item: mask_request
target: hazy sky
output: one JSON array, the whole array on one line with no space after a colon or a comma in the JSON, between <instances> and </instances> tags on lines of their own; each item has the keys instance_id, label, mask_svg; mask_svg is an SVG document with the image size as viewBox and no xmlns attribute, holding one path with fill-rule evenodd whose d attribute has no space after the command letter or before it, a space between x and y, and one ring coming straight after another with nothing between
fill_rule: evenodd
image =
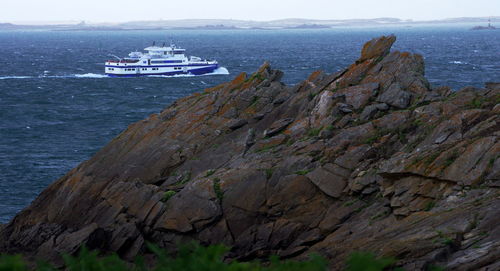
<instances>
[{"instance_id":1,"label":"hazy sky","mask_svg":"<svg viewBox=\"0 0 500 271\"><path fill-rule=\"evenodd\" d=\"M194 18L221 19L268 20L285 18L338 19L392 17L419 20L438 19L455 17L500 16L500 0L250 0L246 1L234 0L100 0L0 0L0 22L68 21L83 20L94 22L118 22L139 20L178 19Z\"/></svg>"}]
</instances>

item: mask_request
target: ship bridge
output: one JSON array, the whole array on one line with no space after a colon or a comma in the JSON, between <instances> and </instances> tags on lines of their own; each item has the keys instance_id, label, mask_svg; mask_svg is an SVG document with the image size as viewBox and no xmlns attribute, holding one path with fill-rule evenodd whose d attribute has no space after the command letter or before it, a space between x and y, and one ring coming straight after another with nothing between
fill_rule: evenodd
<instances>
[{"instance_id":1,"label":"ship bridge","mask_svg":"<svg viewBox=\"0 0 500 271\"><path fill-rule=\"evenodd\" d=\"M145 48L144 50L148 52L149 55L157 57L159 56L164 57L168 57L177 56L184 57L185 49L177 48L176 49L175 45L174 45L167 46L150 46Z\"/></svg>"}]
</instances>

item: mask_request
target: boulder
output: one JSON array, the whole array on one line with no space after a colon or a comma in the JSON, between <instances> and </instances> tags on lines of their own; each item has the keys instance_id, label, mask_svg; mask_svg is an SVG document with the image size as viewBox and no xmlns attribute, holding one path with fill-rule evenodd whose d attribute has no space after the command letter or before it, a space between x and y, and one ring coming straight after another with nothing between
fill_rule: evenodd
<instances>
[{"instance_id":1,"label":"boulder","mask_svg":"<svg viewBox=\"0 0 500 271\"><path fill-rule=\"evenodd\" d=\"M284 118L286 119L281 119L273 123L272 123L270 127L264 131L264 137L270 137L280 133L281 132L286 129L288 125L290 125L293 121L293 119L289 118Z\"/></svg>"},{"instance_id":2,"label":"boulder","mask_svg":"<svg viewBox=\"0 0 500 271\"><path fill-rule=\"evenodd\" d=\"M343 177L331 172L324 168L321 167L314 170L306 175L321 191L330 196L336 198L340 197L341 194L346 185L346 181Z\"/></svg>"},{"instance_id":3,"label":"boulder","mask_svg":"<svg viewBox=\"0 0 500 271\"><path fill-rule=\"evenodd\" d=\"M352 106L354 109L358 109L364 107L369 101L371 97L375 95L377 90L379 87L379 83L366 83L368 84L363 84L355 86L344 88L337 91L332 95L333 98L337 98L342 97L345 99L345 103Z\"/></svg>"},{"instance_id":4,"label":"boulder","mask_svg":"<svg viewBox=\"0 0 500 271\"><path fill-rule=\"evenodd\" d=\"M380 102L385 103L391 106L401 109L407 108L410 104L412 97L411 93L408 92L402 89L399 83L394 83L387 88L389 89L384 90L381 95L377 96L377 101Z\"/></svg>"}]
</instances>

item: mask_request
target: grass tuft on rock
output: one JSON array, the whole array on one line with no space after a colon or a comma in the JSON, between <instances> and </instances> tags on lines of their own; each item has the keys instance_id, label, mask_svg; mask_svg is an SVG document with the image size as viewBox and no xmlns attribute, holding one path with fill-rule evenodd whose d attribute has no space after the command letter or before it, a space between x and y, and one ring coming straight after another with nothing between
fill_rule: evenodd
<instances>
[{"instance_id":1,"label":"grass tuft on rock","mask_svg":"<svg viewBox=\"0 0 500 271\"><path fill-rule=\"evenodd\" d=\"M218 201L222 201L223 197L223 193L221 189L220 183L220 179L219 178L215 178L213 181L213 188L217 198L220 200Z\"/></svg>"},{"instance_id":2,"label":"grass tuft on rock","mask_svg":"<svg viewBox=\"0 0 500 271\"><path fill-rule=\"evenodd\" d=\"M172 197L176 194L176 191L170 190L165 192L164 192L163 196L161 200L162 202L166 202Z\"/></svg>"}]
</instances>

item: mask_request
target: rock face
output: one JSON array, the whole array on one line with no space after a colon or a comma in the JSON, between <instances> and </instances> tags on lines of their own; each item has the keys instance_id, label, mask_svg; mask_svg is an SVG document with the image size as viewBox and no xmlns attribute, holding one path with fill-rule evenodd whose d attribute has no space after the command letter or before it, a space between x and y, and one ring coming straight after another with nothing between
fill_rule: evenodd
<instances>
[{"instance_id":1,"label":"rock face","mask_svg":"<svg viewBox=\"0 0 500 271\"><path fill-rule=\"evenodd\" d=\"M361 250L397 258L399 266L412 270L423 269L432 264L455 270L471 270L494 265L500 256L500 158L500 84L488 83L484 89L468 88L452 93L446 88L431 89L424 75L422 56L405 52L390 52L395 36L373 39L364 46L360 59L342 72L330 75L318 71L291 88L279 82L283 72L272 70L268 62L252 75L240 74L232 81L176 101L160 113L131 125L88 161L84 162L48 187L34 202L0 230L0 251L60 261L58 253L74 253L81 244L107 251L114 251L128 260L143 252L146 240L174 251L177 243L193 240L206 244L223 243L232 247L230 257L244 259L266 257L271 254L300 259L314 251L330 259L332 269L339 269L350 252Z\"/></svg>"}]
</instances>

